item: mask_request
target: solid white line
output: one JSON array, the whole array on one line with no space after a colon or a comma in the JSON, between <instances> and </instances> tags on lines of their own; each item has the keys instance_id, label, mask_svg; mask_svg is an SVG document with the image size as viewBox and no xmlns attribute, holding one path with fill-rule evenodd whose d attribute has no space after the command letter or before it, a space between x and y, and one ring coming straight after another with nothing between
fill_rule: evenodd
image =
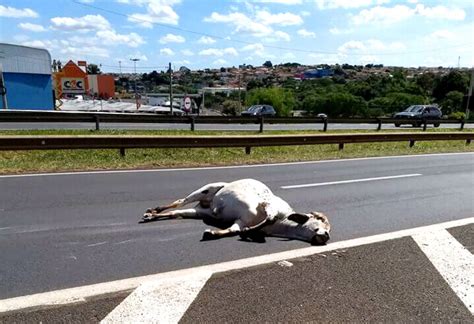
<instances>
[{"instance_id":1,"label":"solid white line","mask_svg":"<svg viewBox=\"0 0 474 324\"><path fill-rule=\"evenodd\" d=\"M151 280L168 280L180 276L195 275L201 272L210 272L214 273L219 272L239 269L274 262L302 257L334 250L347 248L389 240L417 234L426 231L456 227L474 223L474 217L463 219L382 234L332 243L325 246L315 246L243 259L221 263L143 276L119 280L84 286L23 296L0 300L0 313L10 311L40 306L62 304L66 304L83 301L90 297L134 289L144 282Z\"/></svg>"},{"instance_id":2,"label":"solid white line","mask_svg":"<svg viewBox=\"0 0 474 324\"><path fill-rule=\"evenodd\" d=\"M434 157L445 156L468 155L474 154L473 152L461 152L457 153L443 153L431 154L409 155L393 156L371 157L344 159L313 161L290 162L267 164L241 165L227 166L205 167L176 168L158 169L126 170L110 170L88 171L69 172L47 173L0 175L0 179L3 178L37 177L44 176L59 176L82 175L107 174L138 173L161 172L171 172L194 171L202 171L215 170L228 169L249 168L270 167L315 164L341 162L346 162L385 159L415 158L420 157Z\"/></svg>"},{"instance_id":3,"label":"solid white line","mask_svg":"<svg viewBox=\"0 0 474 324\"><path fill-rule=\"evenodd\" d=\"M431 231L417 234L412 237L418 245L448 284L474 316L474 255L461 244L444 229L439 229Z\"/></svg>"},{"instance_id":4,"label":"solid white line","mask_svg":"<svg viewBox=\"0 0 474 324\"><path fill-rule=\"evenodd\" d=\"M152 281L140 286L100 322L106 324L123 323L177 323L184 314L211 276L213 272L203 271L193 276L177 277L170 279L163 279Z\"/></svg>"},{"instance_id":5,"label":"solid white line","mask_svg":"<svg viewBox=\"0 0 474 324\"><path fill-rule=\"evenodd\" d=\"M382 177L366 178L360 179L346 180L330 182L316 183L307 184L295 185L281 186L282 189L290 189L301 188L314 187L331 185L342 184L355 183L373 181L385 180L392 179L404 178L420 176L423 174L407 174L405 175L386 176Z\"/></svg>"}]
</instances>

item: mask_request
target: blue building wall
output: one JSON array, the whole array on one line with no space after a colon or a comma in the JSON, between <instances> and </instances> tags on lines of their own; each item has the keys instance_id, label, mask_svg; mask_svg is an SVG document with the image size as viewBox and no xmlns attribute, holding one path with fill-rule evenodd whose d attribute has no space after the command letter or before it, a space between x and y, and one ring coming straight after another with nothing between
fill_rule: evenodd
<instances>
[{"instance_id":1,"label":"blue building wall","mask_svg":"<svg viewBox=\"0 0 474 324\"><path fill-rule=\"evenodd\" d=\"M8 109L49 110L53 110L54 106L52 88L52 82L51 75L45 74L15 73L9 72L3 72L6 90L7 88L7 99ZM4 109L3 104L0 100L0 107Z\"/></svg>"}]
</instances>

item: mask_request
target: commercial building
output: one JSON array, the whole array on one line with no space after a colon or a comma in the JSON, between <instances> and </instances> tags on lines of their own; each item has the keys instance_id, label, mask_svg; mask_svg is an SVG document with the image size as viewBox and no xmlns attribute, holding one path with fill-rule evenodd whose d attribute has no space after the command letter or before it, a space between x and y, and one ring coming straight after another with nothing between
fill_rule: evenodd
<instances>
[{"instance_id":1,"label":"commercial building","mask_svg":"<svg viewBox=\"0 0 474 324\"><path fill-rule=\"evenodd\" d=\"M52 85L51 68L51 57L48 50L11 44L0 43L0 80L3 80L0 93L2 98L0 105L0 109L50 110L54 109L54 101Z\"/></svg>"},{"instance_id":2,"label":"commercial building","mask_svg":"<svg viewBox=\"0 0 474 324\"><path fill-rule=\"evenodd\" d=\"M56 95L58 98L73 97L76 95L86 95L104 99L108 99L114 96L115 92L115 84L114 77L110 75L94 74L87 74L86 63L85 61L79 61L78 64L70 60L64 66L60 71L54 73L54 82Z\"/></svg>"}]
</instances>

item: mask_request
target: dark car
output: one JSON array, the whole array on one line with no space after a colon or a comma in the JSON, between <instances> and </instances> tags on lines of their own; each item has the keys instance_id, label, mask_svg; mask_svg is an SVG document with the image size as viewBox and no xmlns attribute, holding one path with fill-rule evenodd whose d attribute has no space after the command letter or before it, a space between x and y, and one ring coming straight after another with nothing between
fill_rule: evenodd
<instances>
[{"instance_id":1,"label":"dark car","mask_svg":"<svg viewBox=\"0 0 474 324\"><path fill-rule=\"evenodd\" d=\"M269 116L271 117L276 115L276 111L275 110L272 106L268 105L253 105L246 110L241 113L241 116Z\"/></svg>"},{"instance_id":2,"label":"dark car","mask_svg":"<svg viewBox=\"0 0 474 324\"><path fill-rule=\"evenodd\" d=\"M435 121L440 119L442 115L441 111L438 107L429 105L412 105L402 112L397 113L393 116L396 120L394 124L397 128L402 124L410 124L419 127L423 124L425 120L432 121L434 127L439 127L440 123Z\"/></svg>"}]
</instances>

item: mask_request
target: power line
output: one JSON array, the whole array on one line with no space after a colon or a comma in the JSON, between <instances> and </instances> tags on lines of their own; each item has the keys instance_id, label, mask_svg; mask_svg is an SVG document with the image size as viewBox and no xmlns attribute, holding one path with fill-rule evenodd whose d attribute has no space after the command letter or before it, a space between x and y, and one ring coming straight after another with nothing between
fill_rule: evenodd
<instances>
[{"instance_id":1,"label":"power line","mask_svg":"<svg viewBox=\"0 0 474 324\"><path fill-rule=\"evenodd\" d=\"M132 17L133 21L139 21L155 25L166 28L196 35L205 36L230 42L248 45L253 45L255 42L246 41L217 35L200 32L174 26L167 25L143 18ZM381 56L402 55L432 52L451 48L462 47L474 44L473 42L472 42L455 45L416 51L404 52L378 53L373 53L369 52L363 53L350 53L351 56L356 56L377 55ZM342 54L339 52L321 51L309 50L279 46L261 44L264 48L281 50L314 54ZM87 3L80 2L76 0L70 0L75 3L82 6L105 12L122 17L129 18L129 15L112 10L100 7Z\"/></svg>"}]
</instances>

